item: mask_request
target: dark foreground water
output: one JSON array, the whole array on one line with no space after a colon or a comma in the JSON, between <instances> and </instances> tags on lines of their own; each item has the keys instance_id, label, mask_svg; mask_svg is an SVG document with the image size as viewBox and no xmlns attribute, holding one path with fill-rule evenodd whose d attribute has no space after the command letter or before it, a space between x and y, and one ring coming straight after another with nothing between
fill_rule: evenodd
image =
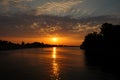
<instances>
[{"instance_id":1,"label":"dark foreground water","mask_svg":"<svg viewBox=\"0 0 120 80\"><path fill-rule=\"evenodd\" d=\"M117 80L117 78L113 75L110 73L105 72L101 71L98 67L85 65L87 64L86 63L84 55L84 51L80 50L79 47L68 47L64 48L58 47L55 47L51 48L43 48L27 49L8 51L0 51L0 80Z\"/></svg>"}]
</instances>

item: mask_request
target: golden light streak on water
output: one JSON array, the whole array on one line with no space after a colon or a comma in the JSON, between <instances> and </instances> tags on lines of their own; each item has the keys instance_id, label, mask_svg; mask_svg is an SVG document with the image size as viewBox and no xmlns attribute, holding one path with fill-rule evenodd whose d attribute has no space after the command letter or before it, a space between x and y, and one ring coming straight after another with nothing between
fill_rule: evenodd
<instances>
[{"instance_id":1,"label":"golden light streak on water","mask_svg":"<svg viewBox=\"0 0 120 80\"><path fill-rule=\"evenodd\" d=\"M56 59L56 47L53 47L53 54L52 55L53 59Z\"/></svg>"},{"instance_id":2,"label":"golden light streak on water","mask_svg":"<svg viewBox=\"0 0 120 80\"><path fill-rule=\"evenodd\" d=\"M53 52L52 56L53 60L52 67L52 78L50 79L55 80L60 80L59 73L59 66L56 60L57 58L56 54L57 56L56 52L57 54L56 49L56 47L53 47Z\"/></svg>"}]
</instances>

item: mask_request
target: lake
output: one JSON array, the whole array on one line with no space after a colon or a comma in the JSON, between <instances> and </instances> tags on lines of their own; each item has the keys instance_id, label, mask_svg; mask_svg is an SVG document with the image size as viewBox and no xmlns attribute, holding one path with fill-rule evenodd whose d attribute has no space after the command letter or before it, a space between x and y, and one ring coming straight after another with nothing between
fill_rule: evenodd
<instances>
[{"instance_id":1,"label":"lake","mask_svg":"<svg viewBox=\"0 0 120 80\"><path fill-rule=\"evenodd\" d=\"M98 67L86 65L86 61L85 59L84 52L82 49L81 51L79 47L53 47L49 48L38 48L24 49L5 51L0 51L0 80L117 80L117 78L111 74L106 72L101 71Z\"/></svg>"}]
</instances>

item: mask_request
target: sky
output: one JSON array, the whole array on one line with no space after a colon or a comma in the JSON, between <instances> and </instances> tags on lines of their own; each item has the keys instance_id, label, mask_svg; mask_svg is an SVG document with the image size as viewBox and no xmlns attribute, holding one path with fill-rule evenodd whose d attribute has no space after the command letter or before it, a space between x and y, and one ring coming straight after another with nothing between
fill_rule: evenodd
<instances>
[{"instance_id":1,"label":"sky","mask_svg":"<svg viewBox=\"0 0 120 80\"><path fill-rule=\"evenodd\" d=\"M119 6L120 0L0 0L0 40L6 40L16 42L22 42L20 41L29 42L34 42L34 41L47 43L52 44L57 44L76 45L80 45L84 39L85 35L94 31L100 31L100 26L104 23L106 22L114 24L120 24L120 4ZM57 41L53 41L52 38L53 38L56 37L57 39Z\"/></svg>"}]
</instances>

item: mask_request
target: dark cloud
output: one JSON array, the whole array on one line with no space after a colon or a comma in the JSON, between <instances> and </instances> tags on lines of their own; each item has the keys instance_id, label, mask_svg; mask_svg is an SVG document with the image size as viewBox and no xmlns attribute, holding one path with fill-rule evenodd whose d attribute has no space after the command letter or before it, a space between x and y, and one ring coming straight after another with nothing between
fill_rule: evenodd
<instances>
[{"instance_id":1,"label":"dark cloud","mask_svg":"<svg viewBox=\"0 0 120 80\"><path fill-rule=\"evenodd\" d=\"M44 15L61 16L69 16L75 18L80 18L78 17L82 18L90 16L91 17L97 16L110 15L115 15L120 16L120 4L119 6L120 0L0 0L0 15L10 15L8 16L13 15L19 14L34 15Z\"/></svg>"},{"instance_id":2,"label":"dark cloud","mask_svg":"<svg viewBox=\"0 0 120 80\"><path fill-rule=\"evenodd\" d=\"M100 26L104 23L107 22L115 24L120 24L120 19L119 17L111 16L103 16L91 17L76 19L72 19L68 17L64 17L50 16L39 16L23 15L15 16L0 16L0 37L9 37L7 36L16 37L41 37L45 36L47 37L52 36L58 34L56 35L62 36L73 37L78 38L83 37L90 32L94 31L98 31Z\"/></svg>"}]
</instances>

